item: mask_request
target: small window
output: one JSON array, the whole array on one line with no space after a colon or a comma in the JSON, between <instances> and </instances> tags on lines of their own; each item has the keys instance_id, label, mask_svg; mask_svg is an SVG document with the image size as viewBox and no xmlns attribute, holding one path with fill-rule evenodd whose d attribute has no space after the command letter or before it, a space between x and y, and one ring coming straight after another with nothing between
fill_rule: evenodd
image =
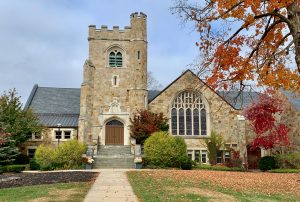
<instances>
[{"instance_id":1,"label":"small window","mask_svg":"<svg viewBox=\"0 0 300 202\"><path fill-rule=\"evenodd\" d=\"M194 151L195 159L193 159L197 162L200 162L200 150L196 150Z\"/></svg>"},{"instance_id":2,"label":"small window","mask_svg":"<svg viewBox=\"0 0 300 202\"><path fill-rule=\"evenodd\" d=\"M221 151L217 151L217 163L222 163L223 161L223 152Z\"/></svg>"},{"instance_id":3,"label":"small window","mask_svg":"<svg viewBox=\"0 0 300 202\"><path fill-rule=\"evenodd\" d=\"M225 162L227 163L230 162L230 152L229 151L225 151L225 156L224 154L225 158Z\"/></svg>"},{"instance_id":4,"label":"small window","mask_svg":"<svg viewBox=\"0 0 300 202\"><path fill-rule=\"evenodd\" d=\"M192 161L193 157L193 150L189 150L187 151L188 159L189 157Z\"/></svg>"},{"instance_id":5,"label":"small window","mask_svg":"<svg viewBox=\"0 0 300 202\"><path fill-rule=\"evenodd\" d=\"M206 150L202 150L201 153L201 162L204 164L208 163L207 162L207 151Z\"/></svg>"},{"instance_id":6,"label":"small window","mask_svg":"<svg viewBox=\"0 0 300 202\"><path fill-rule=\"evenodd\" d=\"M55 138L57 139L61 139L62 137L62 131L55 131Z\"/></svg>"},{"instance_id":7,"label":"small window","mask_svg":"<svg viewBox=\"0 0 300 202\"><path fill-rule=\"evenodd\" d=\"M140 51L137 51L137 57L139 61L140 58Z\"/></svg>"},{"instance_id":8,"label":"small window","mask_svg":"<svg viewBox=\"0 0 300 202\"><path fill-rule=\"evenodd\" d=\"M237 147L237 144L232 144L232 147Z\"/></svg>"},{"instance_id":9,"label":"small window","mask_svg":"<svg viewBox=\"0 0 300 202\"><path fill-rule=\"evenodd\" d=\"M119 86L118 85L118 76L116 75L114 75L112 79L112 85L115 87Z\"/></svg>"},{"instance_id":10,"label":"small window","mask_svg":"<svg viewBox=\"0 0 300 202\"><path fill-rule=\"evenodd\" d=\"M41 139L42 138L41 133L34 133L33 136L34 139Z\"/></svg>"},{"instance_id":11,"label":"small window","mask_svg":"<svg viewBox=\"0 0 300 202\"><path fill-rule=\"evenodd\" d=\"M117 76L114 76L113 81L113 82L116 87L117 83Z\"/></svg>"},{"instance_id":12,"label":"small window","mask_svg":"<svg viewBox=\"0 0 300 202\"><path fill-rule=\"evenodd\" d=\"M64 139L71 139L71 131L64 131Z\"/></svg>"},{"instance_id":13,"label":"small window","mask_svg":"<svg viewBox=\"0 0 300 202\"><path fill-rule=\"evenodd\" d=\"M27 150L27 154L29 158L34 158L34 156L36 149L31 149L33 148Z\"/></svg>"}]
</instances>

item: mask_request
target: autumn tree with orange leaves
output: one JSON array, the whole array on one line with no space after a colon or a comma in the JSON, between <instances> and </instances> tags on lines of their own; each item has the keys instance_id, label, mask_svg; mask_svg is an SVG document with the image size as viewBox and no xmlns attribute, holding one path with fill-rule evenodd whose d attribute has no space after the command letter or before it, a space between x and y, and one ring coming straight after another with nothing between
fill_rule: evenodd
<instances>
[{"instance_id":1,"label":"autumn tree with orange leaves","mask_svg":"<svg viewBox=\"0 0 300 202\"><path fill-rule=\"evenodd\" d=\"M177 0L171 11L178 14L184 21L190 21L195 22L196 28L201 36L196 44L200 48L202 56L202 67L210 73L206 77L207 83L216 89L222 89L227 90L229 86L233 85L238 86L242 90L250 84L254 84L259 87L263 87L267 86L276 89L285 89L300 93L300 0L209 0L201 1Z\"/></svg>"}]
</instances>

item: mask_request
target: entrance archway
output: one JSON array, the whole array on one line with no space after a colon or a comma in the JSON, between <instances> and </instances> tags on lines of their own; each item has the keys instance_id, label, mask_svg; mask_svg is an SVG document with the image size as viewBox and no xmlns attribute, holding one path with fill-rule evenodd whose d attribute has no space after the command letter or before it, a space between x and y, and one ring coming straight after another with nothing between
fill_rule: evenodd
<instances>
[{"instance_id":1,"label":"entrance archway","mask_svg":"<svg viewBox=\"0 0 300 202\"><path fill-rule=\"evenodd\" d=\"M117 120L112 120L108 122L107 121L105 128L105 144L108 145L124 145L124 124L121 122Z\"/></svg>"},{"instance_id":2,"label":"entrance archway","mask_svg":"<svg viewBox=\"0 0 300 202\"><path fill-rule=\"evenodd\" d=\"M249 169L258 169L259 163L261 156L261 149L259 148L253 149L252 150L250 146L248 146L247 149L248 166Z\"/></svg>"}]
</instances>

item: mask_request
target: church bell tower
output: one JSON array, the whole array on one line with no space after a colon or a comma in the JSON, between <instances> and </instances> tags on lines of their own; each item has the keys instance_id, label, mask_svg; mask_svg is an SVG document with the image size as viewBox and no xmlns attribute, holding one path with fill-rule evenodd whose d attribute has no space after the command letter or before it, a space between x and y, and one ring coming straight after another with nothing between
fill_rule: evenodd
<instances>
[{"instance_id":1,"label":"church bell tower","mask_svg":"<svg viewBox=\"0 0 300 202\"><path fill-rule=\"evenodd\" d=\"M80 108L79 127L79 139L89 144L112 145L130 145L131 141L129 129L130 119L134 112L147 108L147 33L146 24L147 16L143 13L131 13L130 20L130 25L121 30L118 26L114 26L110 30L105 24L98 28L94 25L89 25L88 43L89 41L89 55L83 67L83 82L81 86Z\"/></svg>"}]
</instances>

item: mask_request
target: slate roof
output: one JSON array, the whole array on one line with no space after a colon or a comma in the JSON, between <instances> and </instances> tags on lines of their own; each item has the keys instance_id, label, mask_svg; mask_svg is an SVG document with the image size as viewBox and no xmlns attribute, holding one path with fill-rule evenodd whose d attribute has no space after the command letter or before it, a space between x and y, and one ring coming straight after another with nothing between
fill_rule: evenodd
<instances>
[{"instance_id":1,"label":"slate roof","mask_svg":"<svg viewBox=\"0 0 300 202\"><path fill-rule=\"evenodd\" d=\"M156 90L149 90L148 93L148 102L152 101L159 93L160 95L160 91Z\"/></svg>"},{"instance_id":2,"label":"slate roof","mask_svg":"<svg viewBox=\"0 0 300 202\"><path fill-rule=\"evenodd\" d=\"M255 92L249 92L245 91L241 92L237 91L228 91L226 92L222 91L218 91L220 92L217 92L220 96L236 109L240 109L239 110L246 106L247 106L257 99L259 93Z\"/></svg>"},{"instance_id":3,"label":"slate roof","mask_svg":"<svg viewBox=\"0 0 300 202\"><path fill-rule=\"evenodd\" d=\"M31 108L37 115L41 123L45 126L52 127L56 127L58 123L62 124L62 127L78 127L78 122L80 111L80 88L63 88L41 87L34 85L31 93L25 105L25 108ZM254 92L242 92L238 97L238 92L232 91L227 92L217 92L215 93L235 109L240 109L245 106L249 105L253 101L257 99L258 93ZM175 82L183 75L189 70L188 70L176 79L162 91L152 90L148 90L148 100L149 104L152 101ZM285 94L293 105L300 111L300 99L293 96L290 92L284 91ZM199 80L205 84L200 78Z\"/></svg>"},{"instance_id":4,"label":"slate roof","mask_svg":"<svg viewBox=\"0 0 300 202\"><path fill-rule=\"evenodd\" d=\"M52 127L56 127L58 123L62 124L62 127L78 127L78 122L80 111L80 88L58 88L44 87L40 87L35 84L24 108L31 108L37 115L39 119L41 124L45 126Z\"/></svg>"},{"instance_id":5,"label":"slate roof","mask_svg":"<svg viewBox=\"0 0 300 202\"><path fill-rule=\"evenodd\" d=\"M64 88L42 87L37 86L39 85L34 85L31 93L26 103L24 108L31 108L37 115L39 119L41 124L48 127L56 127L58 123L62 124L62 127L78 127L78 122L80 111L80 88ZM152 90L148 90L148 99L151 99L157 95L160 91Z\"/></svg>"},{"instance_id":6,"label":"slate roof","mask_svg":"<svg viewBox=\"0 0 300 202\"><path fill-rule=\"evenodd\" d=\"M43 113L64 114L80 114L80 88L62 88L44 87L40 87L35 85L27 102L25 108L29 107L33 109L35 113Z\"/></svg>"},{"instance_id":7,"label":"slate roof","mask_svg":"<svg viewBox=\"0 0 300 202\"><path fill-rule=\"evenodd\" d=\"M78 127L79 114L37 114L38 117L40 122L41 123L45 126L52 127L56 127L59 122L62 126L63 127L69 127L73 128L74 127Z\"/></svg>"},{"instance_id":8,"label":"slate roof","mask_svg":"<svg viewBox=\"0 0 300 202\"><path fill-rule=\"evenodd\" d=\"M283 92L288 99L294 106L299 112L300 110L300 98L293 95L292 94L291 92L287 91L283 91Z\"/></svg>"}]
</instances>

